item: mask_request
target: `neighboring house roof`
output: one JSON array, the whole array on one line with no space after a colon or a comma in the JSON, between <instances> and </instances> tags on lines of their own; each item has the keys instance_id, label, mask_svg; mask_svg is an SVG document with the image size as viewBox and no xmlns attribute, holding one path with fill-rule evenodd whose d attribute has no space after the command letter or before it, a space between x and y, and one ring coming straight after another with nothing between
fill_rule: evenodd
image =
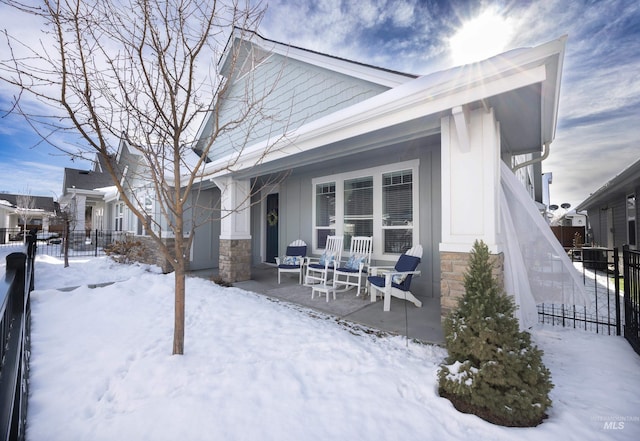
<instances>
[{"instance_id":1,"label":"neighboring house roof","mask_svg":"<svg viewBox=\"0 0 640 441\"><path fill-rule=\"evenodd\" d=\"M85 170L69 168L65 168L64 173L63 190L63 194L67 192L68 189L73 188L80 190L94 190L102 187L106 187L113 185L113 181L109 173L92 170Z\"/></svg>"},{"instance_id":2,"label":"neighboring house roof","mask_svg":"<svg viewBox=\"0 0 640 441\"><path fill-rule=\"evenodd\" d=\"M613 198L624 198L629 194L633 193L635 189L640 188L640 159L629 166L620 173L606 183L576 207L576 211L587 210L592 207L597 206L601 204L605 204Z\"/></svg>"},{"instance_id":3,"label":"neighboring house roof","mask_svg":"<svg viewBox=\"0 0 640 441\"><path fill-rule=\"evenodd\" d=\"M30 196L33 201L33 210L41 210L45 212L54 213L56 210L56 205L54 201L53 197L43 196ZM18 197L23 196L21 195L4 193L0 193L0 205L11 208L15 209L18 205Z\"/></svg>"},{"instance_id":4,"label":"neighboring house roof","mask_svg":"<svg viewBox=\"0 0 640 441\"><path fill-rule=\"evenodd\" d=\"M467 110L482 107L493 108L500 123L503 152L515 155L530 153L539 154L555 137L560 81L566 36L532 48L516 49L483 61L418 77L391 72L266 40L256 34L249 44L258 45L262 50L269 49L277 53L361 79L378 80L380 85L387 81L386 88L373 96L327 114L296 127L273 146L274 135L242 147L242 157L229 163L232 153L224 157L215 157L206 167L214 177L234 173L249 177L319 161L318 153L310 153L321 146L324 150L331 145L336 148L323 152L334 157L356 153L384 145L389 140L407 140L439 133L442 117L449 115L455 110L463 117ZM223 68L228 61L226 54L221 61ZM265 158L264 153L269 146L269 153Z\"/></svg>"}]
</instances>

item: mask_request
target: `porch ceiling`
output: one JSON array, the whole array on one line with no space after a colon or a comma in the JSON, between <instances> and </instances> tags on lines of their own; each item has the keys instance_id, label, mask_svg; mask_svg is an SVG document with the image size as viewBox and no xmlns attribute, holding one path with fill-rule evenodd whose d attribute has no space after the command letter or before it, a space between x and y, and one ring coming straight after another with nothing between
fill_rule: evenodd
<instances>
[{"instance_id":1,"label":"porch ceiling","mask_svg":"<svg viewBox=\"0 0 640 441\"><path fill-rule=\"evenodd\" d=\"M502 139L502 149L516 155L530 153L538 153L542 151L542 115L541 84L537 83L498 95L486 99L488 106L494 108L496 118L500 123Z\"/></svg>"}]
</instances>

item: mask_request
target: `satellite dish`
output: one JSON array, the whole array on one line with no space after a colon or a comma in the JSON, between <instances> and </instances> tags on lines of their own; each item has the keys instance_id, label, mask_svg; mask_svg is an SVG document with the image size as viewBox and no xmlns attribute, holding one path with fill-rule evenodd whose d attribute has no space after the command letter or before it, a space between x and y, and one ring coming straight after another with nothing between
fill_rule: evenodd
<instances>
[{"instance_id":1,"label":"satellite dish","mask_svg":"<svg viewBox=\"0 0 640 441\"><path fill-rule=\"evenodd\" d=\"M561 208L565 209L569 209L571 206L571 204L569 203L563 203L562 205L561 203Z\"/></svg>"},{"instance_id":2,"label":"satellite dish","mask_svg":"<svg viewBox=\"0 0 640 441\"><path fill-rule=\"evenodd\" d=\"M552 211L554 211L558 209L559 208L558 205L552 204L551 206L550 204L548 208Z\"/></svg>"}]
</instances>

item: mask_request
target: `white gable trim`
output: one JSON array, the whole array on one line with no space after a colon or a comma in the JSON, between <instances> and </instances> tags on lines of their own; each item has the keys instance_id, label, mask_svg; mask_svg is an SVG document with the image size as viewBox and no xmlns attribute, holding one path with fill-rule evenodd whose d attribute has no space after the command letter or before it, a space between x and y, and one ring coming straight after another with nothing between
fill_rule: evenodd
<instances>
[{"instance_id":1,"label":"white gable trim","mask_svg":"<svg viewBox=\"0 0 640 441\"><path fill-rule=\"evenodd\" d=\"M230 39L233 43L237 39L242 39L247 40L247 36L250 34L250 43L268 51L323 68L392 88L412 80L412 75L402 74L379 68L374 67L335 57L295 47L282 43L266 39L256 33L241 30L236 28ZM224 66L231 51L232 50L226 50L218 65Z\"/></svg>"}]
</instances>

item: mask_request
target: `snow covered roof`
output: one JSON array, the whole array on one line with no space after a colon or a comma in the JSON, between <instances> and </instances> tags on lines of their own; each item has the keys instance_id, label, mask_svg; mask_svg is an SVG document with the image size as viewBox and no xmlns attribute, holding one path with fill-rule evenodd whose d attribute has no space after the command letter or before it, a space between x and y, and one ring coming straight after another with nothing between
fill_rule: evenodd
<instances>
[{"instance_id":1,"label":"snow covered roof","mask_svg":"<svg viewBox=\"0 0 640 441\"><path fill-rule=\"evenodd\" d=\"M55 203L53 197L45 196L21 195L16 194L2 193L0 196L0 206L2 206L14 208L18 206L18 198L21 196L30 196L33 202L33 207L28 211L41 212L55 212L56 210Z\"/></svg>"}]
</instances>

